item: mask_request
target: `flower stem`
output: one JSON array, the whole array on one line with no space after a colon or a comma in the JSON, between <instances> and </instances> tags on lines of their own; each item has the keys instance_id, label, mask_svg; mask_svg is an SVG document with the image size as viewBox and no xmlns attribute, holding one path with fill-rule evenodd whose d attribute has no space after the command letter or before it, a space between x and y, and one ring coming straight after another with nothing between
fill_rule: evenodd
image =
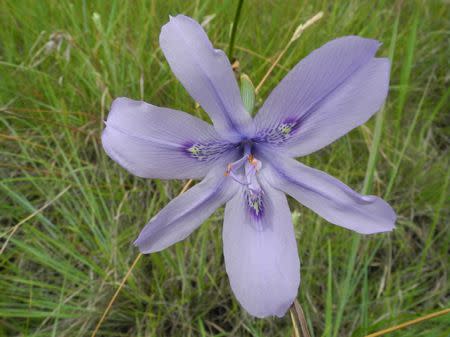
<instances>
[{"instance_id":1,"label":"flower stem","mask_svg":"<svg viewBox=\"0 0 450 337\"><path fill-rule=\"evenodd\" d=\"M237 29L238 23L240 16L241 11L244 0L239 0L234 19L233 24L232 30L229 47L228 56L228 57L231 63L233 59L233 57L234 46Z\"/></svg>"},{"instance_id":2,"label":"flower stem","mask_svg":"<svg viewBox=\"0 0 450 337\"><path fill-rule=\"evenodd\" d=\"M294 336L297 337L309 337L311 336L309 332L305 316L302 308L300 304L296 298L290 309L290 313L293 326L294 330Z\"/></svg>"}]
</instances>

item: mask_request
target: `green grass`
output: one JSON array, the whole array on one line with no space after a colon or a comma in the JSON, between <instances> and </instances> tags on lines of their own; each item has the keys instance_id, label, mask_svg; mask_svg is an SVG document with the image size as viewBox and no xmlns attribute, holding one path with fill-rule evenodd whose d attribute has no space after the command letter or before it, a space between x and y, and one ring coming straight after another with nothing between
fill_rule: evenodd
<instances>
[{"instance_id":1,"label":"green grass","mask_svg":"<svg viewBox=\"0 0 450 337\"><path fill-rule=\"evenodd\" d=\"M19 223L0 258L0 336L89 336L138 252L131 244L145 223L179 192L184 182L146 180L133 177L108 158L102 150L99 137L113 97L125 96L183 110L206 119L205 113L198 108L173 75L158 46L159 30L170 14L185 13L201 21L211 14L216 15L206 29L214 45L227 50L237 1L129 1L0 1L0 221L1 245ZM361 336L449 306L449 185L448 48L450 7L443 1L252 1L244 2L236 38L235 53L241 69L256 85L270 66L270 61L286 44L296 26L322 10L325 17L310 28L290 48L255 99L257 106L302 57L332 38L352 34L375 38L383 42L379 54L392 58L390 95L383 110L366 124L321 151L300 160L332 174L357 190L384 196L399 213L395 232L365 237L331 225L297 203L291 202L302 265L302 283L298 292L313 336ZM243 312L232 294L224 268L221 238L222 211L217 212L187 240L159 253L142 257L101 327L98 336L291 336L290 318L257 320ZM420 324L390 336L449 336L448 315Z\"/></svg>"}]
</instances>

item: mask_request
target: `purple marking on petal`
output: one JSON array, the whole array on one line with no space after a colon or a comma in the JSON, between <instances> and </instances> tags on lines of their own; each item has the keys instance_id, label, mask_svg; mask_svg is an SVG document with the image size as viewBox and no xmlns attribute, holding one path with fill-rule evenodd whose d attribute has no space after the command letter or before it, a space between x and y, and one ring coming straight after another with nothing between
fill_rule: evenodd
<instances>
[{"instance_id":1,"label":"purple marking on petal","mask_svg":"<svg viewBox=\"0 0 450 337\"><path fill-rule=\"evenodd\" d=\"M265 214L265 207L264 192L261 190L257 191L247 188L244 193L247 204L248 215L249 215L254 225L257 230L263 230L261 221Z\"/></svg>"},{"instance_id":2,"label":"purple marking on petal","mask_svg":"<svg viewBox=\"0 0 450 337\"><path fill-rule=\"evenodd\" d=\"M232 149L236 148L240 145L226 142L221 142L210 142L206 143L194 142L188 142L183 145L183 151L188 157L196 159L203 162L207 162L215 160L220 157L225 153Z\"/></svg>"},{"instance_id":3,"label":"purple marking on petal","mask_svg":"<svg viewBox=\"0 0 450 337\"><path fill-rule=\"evenodd\" d=\"M273 127L264 129L262 131L258 132L257 136L253 140L254 142L259 143L280 144L284 143L288 140L295 134L296 134L300 127L301 123L301 118L299 119L287 119Z\"/></svg>"}]
</instances>

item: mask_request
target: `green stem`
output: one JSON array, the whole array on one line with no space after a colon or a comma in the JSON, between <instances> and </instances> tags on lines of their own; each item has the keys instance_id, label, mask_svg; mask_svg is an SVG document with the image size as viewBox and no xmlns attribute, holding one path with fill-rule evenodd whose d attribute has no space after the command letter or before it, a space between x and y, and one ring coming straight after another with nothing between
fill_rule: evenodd
<instances>
[{"instance_id":1,"label":"green stem","mask_svg":"<svg viewBox=\"0 0 450 337\"><path fill-rule=\"evenodd\" d=\"M228 56L231 63L233 56L233 54L235 39L238 23L240 16L241 11L244 0L239 0L238 7L237 5L236 13L234 18L232 30L229 47Z\"/></svg>"},{"instance_id":2,"label":"green stem","mask_svg":"<svg viewBox=\"0 0 450 337\"><path fill-rule=\"evenodd\" d=\"M294 336L297 337L311 337L310 333L309 332L307 322L302 308L300 304L296 298L290 309L291 318L293 326L294 332Z\"/></svg>"}]
</instances>

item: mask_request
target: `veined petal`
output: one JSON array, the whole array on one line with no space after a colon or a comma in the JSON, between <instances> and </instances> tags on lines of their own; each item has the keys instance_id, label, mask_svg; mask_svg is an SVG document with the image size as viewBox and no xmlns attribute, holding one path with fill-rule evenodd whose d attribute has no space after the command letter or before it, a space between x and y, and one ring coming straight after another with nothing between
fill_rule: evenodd
<instances>
[{"instance_id":1,"label":"veined petal","mask_svg":"<svg viewBox=\"0 0 450 337\"><path fill-rule=\"evenodd\" d=\"M168 179L201 178L217 163L225 164L231 160L236 146L222 140L211 125L195 117L180 111L157 107L141 101L137 101L126 98L117 98L112 104L102 136L102 143L107 154L114 160L130 172L140 177Z\"/></svg>"},{"instance_id":2,"label":"veined petal","mask_svg":"<svg viewBox=\"0 0 450 337\"><path fill-rule=\"evenodd\" d=\"M260 185L264 192L262 201L263 211L256 217L253 208L248 206L249 201L243 189L232 198L227 204L225 210L223 233L223 245L226 270L230 280L231 287L240 304L252 315L260 318L274 315L282 317L286 312L296 297L300 280L300 265L290 211L285 195L264 182Z\"/></svg>"},{"instance_id":3,"label":"veined petal","mask_svg":"<svg viewBox=\"0 0 450 337\"><path fill-rule=\"evenodd\" d=\"M206 176L204 180L187 191L174 199L166 206L153 218L149 222L140 233L135 243L139 248L141 252L145 254L160 251L184 239L198 227L218 208L230 199L236 192L237 187L234 181L223 176L222 168L219 167L213 170Z\"/></svg>"},{"instance_id":4,"label":"veined petal","mask_svg":"<svg viewBox=\"0 0 450 337\"><path fill-rule=\"evenodd\" d=\"M318 150L339 138L351 130L367 121L384 103L388 91L390 63L388 59L373 58L380 44L376 41L353 36L348 36L331 41L313 52L298 64L281 82L270 95L255 119L259 141L268 143L272 147L281 147L291 156L302 156Z\"/></svg>"},{"instance_id":5,"label":"veined petal","mask_svg":"<svg viewBox=\"0 0 450 337\"><path fill-rule=\"evenodd\" d=\"M240 139L239 133L243 133L245 128L250 126L251 118L243 105L235 77L228 59L222 50L214 49L202 27L194 20L183 15L179 15L171 17L169 22L161 28L160 45L173 72L189 93L204 109L210 116L217 131L223 136L236 140Z\"/></svg>"},{"instance_id":6,"label":"veined petal","mask_svg":"<svg viewBox=\"0 0 450 337\"><path fill-rule=\"evenodd\" d=\"M379 197L371 195L367 196L361 195L351 189L337 179L321 171L306 166L291 158L271 155L271 165L266 165L266 170L262 172L274 187L290 195L302 204L315 212L329 222L362 234L369 234L390 231L395 227L396 214L389 204Z\"/></svg>"}]
</instances>

